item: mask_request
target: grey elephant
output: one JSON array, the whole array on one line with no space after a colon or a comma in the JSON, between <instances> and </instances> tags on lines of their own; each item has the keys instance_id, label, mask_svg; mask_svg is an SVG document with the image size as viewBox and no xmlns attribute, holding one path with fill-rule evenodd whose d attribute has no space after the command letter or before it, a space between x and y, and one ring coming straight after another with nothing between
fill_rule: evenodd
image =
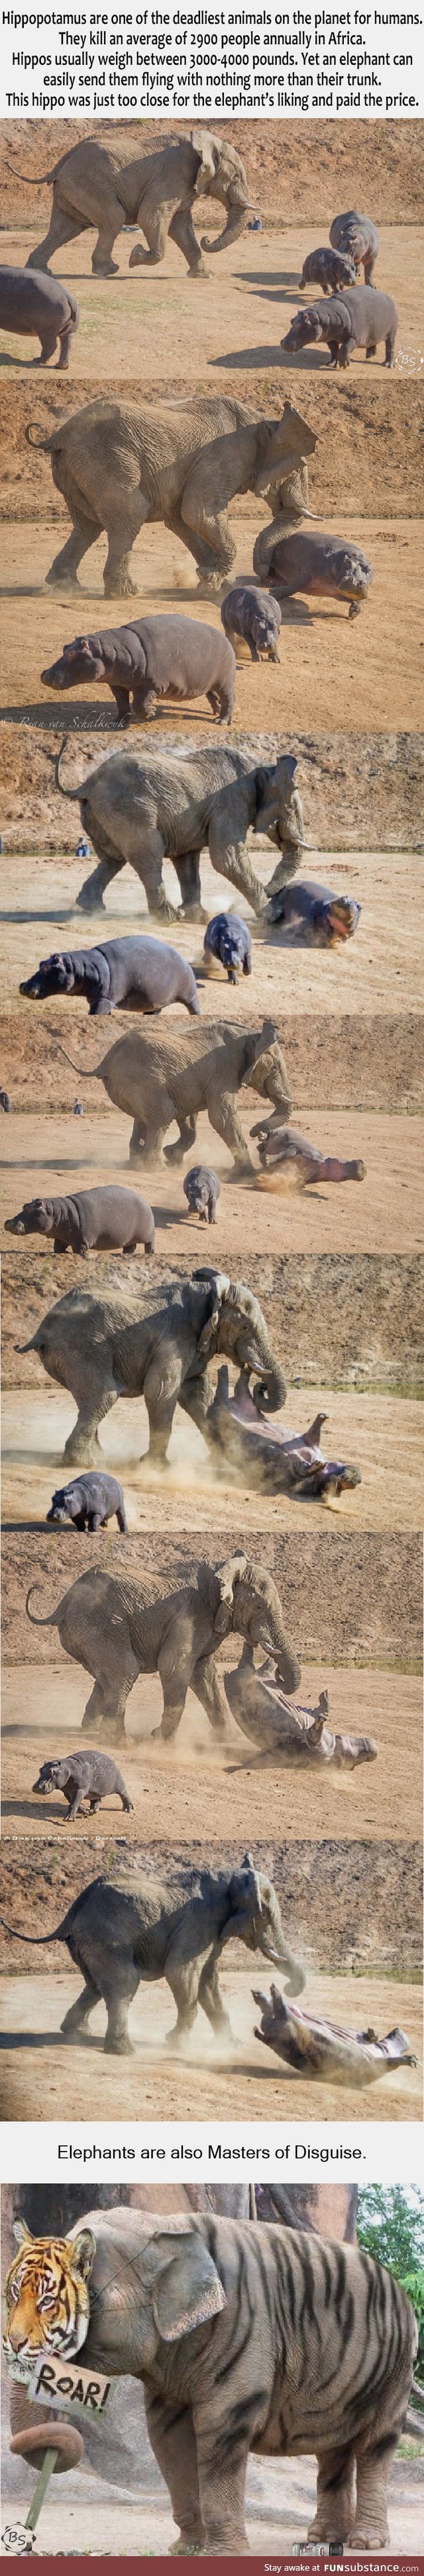
<instances>
[{"instance_id":1,"label":"grey elephant","mask_svg":"<svg viewBox=\"0 0 424 2576\"><path fill-rule=\"evenodd\" d=\"M55 424L47 438L32 436L39 423L29 423L25 434L29 442L50 455L54 485L64 496L74 531L53 561L46 580L52 587L66 583L78 589L77 568L104 529L108 536L108 552L104 575L105 595L127 597L138 589L130 573L130 550L144 525L161 522L177 536L195 559L202 588L220 589L235 560L236 548L226 512L235 495L250 492L265 496L317 443L293 405L286 403L279 419L260 419L230 398L196 396L187 404L144 405L102 396Z\"/></svg>"},{"instance_id":2,"label":"grey elephant","mask_svg":"<svg viewBox=\"0 0 424 2576\"><path fill-rule=\"evenodd\" d=\"M165 1158L172 1165L181 1161L196 1141L198 1115L206 1110L212 1127L222 1137L231 1152L238 1171L249 1175L254 1167L237 1111L237 1097L245 1086L271 1101L285 1119L291 1110L288 1076L275 1022L266 1019L255 1031L226 1022L197 1027L189 1039L179 1030L163 1038L141 1036L136 1027L114 1045L96 1068L77 1068L79 1073L101 1081L111 1102L133 1118L129 1152L130 1164L159 1164ZM179 1130L178 1141L165 1147L167 1130L176 1121ZM75 1071L75 1064L60 1040L55 1042Z\"/></svg>"},{"instance_id":3,"label":"grey elephant","mask_svg":"<svg viewBox=\"0 0 424 2576\"><path fill-rule=\"evenodd\" d=\"M218 1737L226 1734L228 1709L224 1681L216 1665L217 1650L228 1635L236 1634L249 1641L249 1646L275 1650L285 1691L292 1694L301 1680L301 1666L286 1630L279 1594L272 1577L262 1565L254 1567L241 1551L215 1568L205 1561L198 1565L196 1579L175 1591L163 1592L158 1578L118 1571L109 1576L99 1566L88 1569L68 1590L53 1610L43 1618L30 1607L34 1586L27 1591L26 1610L32 1624L57 1628L63 1650L94 1677L94 1686L84 1710L83 1732L117 1744L125 1739L126 1702L137 1675L158 1672L164 1697L160 1733L166 1740L174 1736L182 1718L189 1688L194 1692Z\"/></svg>"},{"instance_id":4,"label":"grey elephant","mask_svg":"<svg viewBox=\"0 0 424 2576\"><path fill-rule=\"evenodd\" d=\"M62 2242L63 2274L68 2279L71 2260L77 2268L75 2346L83 2366L117 2381L130 2377L143 2381L148 2432L179 2534L171 2554L246 2555L249 2549L245 2523L245 2490L248 2459L316 2454L318 2465L316 2509L307 2544L373 2552L388 2548L387 2474L407 2416L418 2346L418 2327L412 2303L396 2279L356 2244L331 2240L296 2222L258 2225L209 2212L168 2214L124 2206L90 2210ZM27 2281L44 2283L52 2252L51 2238L33 2240L19 2218L14 2230L19 2250L6 2281L5 2358L16 2363L27 2327ZM45 2362L45 2316L40 2311L38 2340L31 2304L32 2341L37 2359ZM56 2281L61 2242L54 2243Z\"/></svg>"},{"instance_id":5,"label":"grey elephant","mask_svg":"<svg viewBox=\"0 0 424 2576\"><path fill-rule=\"evenodd\" d=\"M148 1875L115 1884L108 1878L91 1881L72 1904L63 1921L49 1933L34 1937L36 1947L58 1940L66 1944L71 1958L84 1975L84 1986L60 2027L66 2039L78 2040L97 2002L103 1997L107 2008L106 2054L134 2054L128 2030L128 2010L141 1982L167 1979L177 2008L177 2022L168 2035L176 2047L186 2042L201 2006L218 2040L231 2039L231 2025L223 2005L218 1976L218 1963L224 1946L234 1938L286 1971L286 1990L292 1997L302 1992L305 1982L303 1971L289 1947L284 1934L277 1895L271 1879L256 1871L249 1853L235 1871L200 1871L196 1891L192 1893L193 1871L188 1872L188 1883L162 1883Z\"/></svg>"},{"instance_id":6,"label":"grey elephant","mask_svg":"<svg viewBox=\"0 0 424 2576\"><path fill-rule=\"evenodd\" d=\"M272 764L254 763L251 751L225 746L198 746L189 758L119 751L96 766L77 787L64 784L61 766L66 737L55 762L55 780L60 792L79 804L84 833L98 854L99 865L82 883L77 908L90 913L103 905L104 892L125 865L130 865L143 884L150 912L178 922L182 913L168 901L163 884L163 862L170 857L181 888L183 918L202 919L200 861L202 848L208 848L210 862L217 873L236 885L258 916L266 909L267 890L262 887L247 846L248 831L268 837L280 850L279 883L294 875L304 843L303 807L296 787L297 758L285 753Z\"/></svg>"},{"instance_id":7,"label":"grey elephant","mask_svg":"<svg viewBox=\"0 0 424 2576\"><path fill-rule=\"evenodd\" d=\"M176 243L193 275L207 275L200 248L216 250L233 245L243 231L249 209L248 186L242 160L226 136L220 140L202 126L168 139L158 151L122 163L112 151L98 143L92 133L73 146L45 173L31 179L8 164L23 185L53 185L53 203L48 233L29 257L28 268L46 269L53 253L88 229L95 228L99 235L91 258L94 275L118 274L112 255L115 239L123 228L139 225L148 245L147 251L138 243L131 253L130 267L140 263L153 265L164 259L168 237ZM226 223L219 238L199 245L193 229L192 207L202 197L214 198L225 207Z\"/></svg>"},{"instance_id":8,"label":"grey elephant","mask_svg":"<svg viewBox=\"0 0 424 2576\"><path fill-rule=\"evenodd\" d=\"M166 1283L153 1294L128 1302L111 1291L96 1299L76 1288L47 1311L28 1343L17 1350L36 1350L49 1377L71 1390L78 1408L78 1419L65 1445L64 1458L71 1464L96 1466L99 1462L98 1428L120 1397L145 1399L149 1422L151 1459L164 1468L177 1402L207 1438L212 1389L207 1364L218 1353L224 1353L243 1371L245 1383L254 1375L253 1396L257 1414L283 1407L287 1389L282 1369L271 1347L261 1306L250 1290L213 1268L195 1271L190 1279Z\"/></svg>"}]
</instances>

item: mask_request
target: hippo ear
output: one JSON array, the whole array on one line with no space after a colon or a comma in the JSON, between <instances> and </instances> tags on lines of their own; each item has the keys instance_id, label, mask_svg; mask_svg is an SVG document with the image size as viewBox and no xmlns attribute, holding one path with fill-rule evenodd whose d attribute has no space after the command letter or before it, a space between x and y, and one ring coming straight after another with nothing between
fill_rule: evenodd
<instances>
[{"instance_id":1,"label":"hippo ear","mask_svg":"<svg viewBox=\"0 0 424 2576\"><path fill-rule=\"evenodd\" d=\"M215 2317L226 2305L225 2294L214 2262L201 2233L190 2228L175 2234L160 2232L149 2245L142 2265L153 2278L152 2295L153 2316L161 2338L167 2343L179 2342L183 2336Z\"/></svg>"}]
</instances>

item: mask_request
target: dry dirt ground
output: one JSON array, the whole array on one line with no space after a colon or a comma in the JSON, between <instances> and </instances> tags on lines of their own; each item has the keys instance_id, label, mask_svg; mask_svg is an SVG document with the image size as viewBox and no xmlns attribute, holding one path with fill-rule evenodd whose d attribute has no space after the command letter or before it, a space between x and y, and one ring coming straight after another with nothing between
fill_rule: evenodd
<instances>
[{"instance_id":1,"label":"dry dirt ground","mask_svg":"<svg viewBox=\"0 0 424 2576\"><path fill-rule=\"evenodd\" d=\"M309 1974L306 2007L353 2029L372 2026L383 2034L399 2022L417 2055L417 2067L406 2068L361 2089L304 2082L287 2069L253 2036L257 2010L252 1999L252 1985L267 1989L267 1965L258 1959L248 1970L219 1970L225 2008L230 2010L235 2043L226 2054L196 2027L187 2056L174 2056L166 2041L175 2013L166 1984L140 1989L131 2009L131 2030L136 2056L115 2062L103 2054L104 2011L101 2005L93 2015L93 2037L76 2046L59 2038L60 2023L78 1991L75 1972L30 1974L10 1973L3 1981L2 2117L10 2120L131 2119L241 2121L303 2119L405 2121L422 2117L422 2000L419 1986L377 1976L342 1977Z\"/></svg>"},{"instance_id":2,"label":"dry dirt ground","mask_svg":"<svg viewBox=\"0 0 424 2576\"><path fill-rule=\"evenodd\" d=\"M111 2490L103 2479L91 2477L89 2467L69 2474L59 2489L52 2479L42 2510L38 2550L44 2554L135 2556L167 2556L172 2549L175 2529L167 2495L153 2461L146 2462L147 2443L140 2426L139 2473L139 2494L135 2497ZM249 2461L246 2494L246 2528L251 2551L259 2561L271 2552L289 2552L303 2539L313 2518L316 2486L316 2463L306 2456L300 2460ZM390 2542L385 2548L385 2558L420 2554L423 2507L423 2458L398 2458L390 2469L388 2491ZM5 2446L3 2458L4 2520L24 2522L31 2498L33 2478L18 2460L11 2461ZM344 2548L344 2556L348 2564L352 2553Z\"/></svg>"},{"instance_id":3,"label":"dry dirt ground","mask_svg":"<svg viewBox=\"0 0 424 2576\"><path fill-rule=\"evenodd\" d=\"M150 1741L150 1730L160 1725L163 1698L158 1676L137 1681L127 1707L128 1740L115 1753L135 1811L126 1816L115 1799L107 1799L89 1825L94 1840L116 1832L125 1843L143 1837L147 1844L154 1838L191 1847L203 1838L206 1801L212 1842L220 1847L228 1829L229 1801L235 1847L250 1837L266 1839L271 1808L275 1833L286 1838L359 1837L413 1839L422 1795L422 1693L418 1677L310 1666L304 1663L298 1698L303 1705L316 1706L320 1689L328 1687L331 1725L339 1731L372 1734L378 1747L378 1760L353 1772L306 1767L288 1770L270 1757L259 1759L254 1748L228 1715L228 1741L215 1742L199 1701L189 1692L184 1718L172 1747L159 1740ZM88 1674L57 1653L57 1662L46 1670L37 1662L3 1667L2 1782L2 1833L47 1836L65 1826L68 1810L59 1792L39 1799L30 1794L42 1761L64 1754L76 1744L90 1686ZM82 1811L68 1834L83 1842L87 1828L87 1811ZM50 1586L32 1605L40 1612L55 1597ZM237 1662L242 1641L236 1640L230 1661Z\"/></svg>"},{"instance_id":4,"label":"dry dirt ground","mask_svg":"<svg viewBox=\"0 0 424 2576\"><path fill-rule=\"evenodd\" d=\"M164 263L151 272L136 269L129 273L129 258L138 231L121 234L115 247L119 277L101 280L90 271L95 235L90 231L52 256L51 271L71 287L79 305L79 327L70 347L70 379L92 378L99 384L118 374L124 357L127 375L140 382L161 371L166 384L181 372L181 352L184 347L186 383L195 383L208 370L281 371L280 393L298 401L303 379L324 378L330 364L324 347L303 350L295 360L280 348L294 313L320 297L319 287L298 292L304 257L329 236L318 221L309 219L305 224L244 235L238 244L210 259L208 279L190 279L181 253L169 242ZM383 226L374 283L395 299L399 324L395 356L395 375L419 378L424 362L423 231L414 225ZM42 233L34 229L32 196L30 221L8 232L1 251L8 266L24 267ZM10 366L26 372L38 353L38 345L1 331L0 371L6 377ZM384 374L384 343L379 343L376 358L368 360L361 349L350 363L349 375L355 385ZM195 229L214 235L206 205L196 211ZM43 233L47 228L48 190L43 192ZM43 387L49 370L39 370ZM66 409L66 379L62 389Z\"/></svg>"},{"instance_id":5,"label":"dry dirt ground","mask_svg":"<svg viewBox=\"0 0 424 2576\"><path fill-rule=\"evenodd\" d=\"M424 190L421 123L416 118L394 122L383 118L367 119L357 118L353 129L348 118L321 119L310 127L304 115L286 124L283 138L280 118L231 119L232 142L246 163L252 197L273 222L326 219L326 230L337 208L371 205L377 225L424 221ZM0 137L4 154L0 201L2 221L6 227L20 220L23 202L20 172L33 179L53 164L54 140L50 151L44 117L30 120L15 118L0 122ZM102 119L102 143L124 163L140 152L140 121L129 117L124 120ZM60 127L60 155L92 131L91 119L62 117ZM35 185L24 202L39 237L46 226L49 191ZM168 130L162 117L143 118L143 148L147 154L157 150ZM213 119L213 133L228 140L228 120ZM178 118L170 121L169 131L178 130ZM209 231L208 202L203 209Z\"/></svg>"},{"instance_id":6,"label":"dry dirt ground","mask_svg":"<svg viewBox=\"0 0 424 2576\"><path fill-rule=\"evenodd\" d=\"M347 507L327 519L329 531L360 543L372 564L375 575L364 607L352 623L343 603L324 598L312 603L298 598L283 607L279 665L244 663L237 680L235 728L273 732L280 726L317 733L328 728L379 729L419 727L422 720L423 587L424 549L423 523L417 519L362 518ZM106 546L99 538L83 565L81 581L72 598L44 591L43 585L58 545L50 525L9 521L3 532L1 584L3 648L0 696L4 709L20 707L32 716L40 703L40 672L81 627L83 615L88 628L99 625L101 600L105 625L125 615L125 604L105 603L102 577ZM218 626L221 620L217 596L198 592L194 566L185 546L153 524L135 542L131 561L136 593L131 604L131 615L182 607ZM255 515L233 519L236 556L230 579L251 576L253 542L264 515L255 504ZM197 714L184 711L184 727L194 738L205 713L200 707ZM181 708L174 716L176 741L181 734ZM159 729L156 721L146 737L152 745ZM213 718L206 735L213 740ZM62 722L63 703L55 720Z\"/></svg>"}]
</instances>

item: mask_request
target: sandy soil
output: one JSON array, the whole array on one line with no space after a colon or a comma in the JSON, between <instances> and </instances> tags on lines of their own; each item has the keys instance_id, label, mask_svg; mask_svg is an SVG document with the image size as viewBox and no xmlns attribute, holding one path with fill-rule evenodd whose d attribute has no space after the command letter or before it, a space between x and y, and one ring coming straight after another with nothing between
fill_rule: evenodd
<instances>
[{"instance_id":1,"label":"sandy soil","mask_svg":"<svg viewBox=\"0 0 424 2576\"><path fill-rule=\"evenodd\" d=\"M336 206L372 205L376 223L413 222L424 218L421 121L373 118L371 133L368 118L355 119L354 130L348 118L315 120L311 127L303 115L286 124L283 149L279 118L231 119L232 142L246 163L250 189L262 211L274 221L308 217L331 220ZM35 177L53 162L46 139L45 118L26 120L18 118L4 120L0 125L4 154L0 200L4 225L21 218L23 200L19 172ZM123 163L140 152L140 120L129 117L124 120L102 119L102 141ZM26 213L31 215L38 237L46 227L49 192L36 185L25 199ZM92 133L92 119L63 117L60 128L60 150L62 154L84 135ZM143 151L154 152L169 131L162 117L143 118ZM228 139L228 120L213 119L213 132ZM209 229L209 202L202 208L202 229ZM223 214L210 201L210 209L220 223Z\"/></svg>"},{"instance_id":2,"label":"sandy soil","mask_svg":"<svg viewBox=\"0 0 424 2576\"><path fill-rule=\"evenodd\" d=\"M350 1978L309 1975L307 1987L307 2010L316 2010L353 2029L371 2026L384 2033L399 2022L421 2062L358 2090L339 2085L308 2084L288 2070L253 2036L257 2009L252 2002L252 1984L267 1990L267 1967L259 1962L247 1971L219 1971L225 2006L230 2011L236 2046L226 2054L209 2043L207 2028L192 2039L188 2057L173 2056L165 2042L174 2018L172 2000L165 1985L140 1990L131 2008L131 2031L136 2053L131 2061L107 2059L102 2050L103 2006L93 2014L93 2037L76 2046L59 2038L59 2024L77 1994L76 1973L11 1975L3 1984L3 2117L9 2119L103 2119L126 2118L243 2120L326 2119L340 2122L351 2119L403 2121L422 2117L422 1998L418 1987L375 1977Z\"/></svg>"},{"instance_id":3,"label":"sandy soil","mask_svg":"<svg viewBox=\"0 0 424 2576\"><path fill-rule=\"evenodd\" d=\"M248 369L261 372L280 367L294 381L327 374L329 352L321 347L302 351L294 364L280 346L295 311L319 297L319 288L298 291L304 257L327 238L320 222L308 220L306 225L244 235L234 247L210 259L208 280L191 280L178 250L169 242L164 263L152 272L136 269L129 273L129 259L137 233L121 233L114 255L119 261L119 277L105 281L92 276L91 261L95 235L89 232L52 256L51 271L71 286L79 304L80 324L71 346L70 377L103 380L119 372L124 357L128 377L139 381L161 371L166 384L180 371L182 346L186 362L186 382L197 382L207 368ZM394 371L402 378L420 374L424 356L423 235L415 226L383 226L374 284L395 299L399 320ZM24 267L40 233L34 232L33 201L30 197L31 222L9 232L2 246L7 265ZM9 363L20 372L35 362L32 345L9 332L2 332L0 367L5 374ZM365 351L358 351L349 368L351 383L359 383L384 374L384 343L379 344L376 358L366 361ZM48 197L47 190L43 194L43 226ZM39 375L44 387L47 372L43 367ZM209 232L207 206L201 209ZM66 378L62 388L66 407Z\"/></svg>"},{"instance_id":4,"label":"sandy soil","mask_svg":"<svg viewBox=\"0 0 424 2576\"><path fill-rule=\"evenodd\" d=\"M373 565L374 579L361 615L351 622L344 604L323 598L313 603L298 598L283 607L279 665L243 663L237 681L235 727L272 731L282 725L316 733L329 724L354 730L420 727L422 715L422 611L424 538L421 520L361 518L345 507L326 521L330 531L360 543ZM10 521L4 531L2 557L3 705L33 713L40 699L40 671L73 635L84 610L99 622L99 601L104 599L102 575L106 549L103 537L89 552L72 599L42 591L45 578L57 549L51 526ZM219 603L214 594L199 595L194 564L185 547L161 527L150 525L134 543L131 574L138 587L130 608L134 617L153 606L157 612L177 605L219 624ZM250 577L255 530L265 521L256 504L254 514L233 520L236 555L231 577ZM184 728L194 735L205 709L184 713ZM175 737L181 736L181 708L175 714ZM105 622L113 621L113 607L106 603ZM149 728L149 744L155 739L155 728ZM28 599L38 602L29 614Z\"/></svg>"},{"instance_id":5,"label":"sandy soil","mask_svg":"<svg viewBox=\"0 0 424 2576\"><path fill-rule=\"evenodd\" d=\"M243 1522L245 1533L258 1529L322 1528L328 1510L339 1525L355 1530L416 1529L422 1526L422 1449L420 1411L412 1400L308 1385L300 1391L290 1390L286 1413L291 1429L305 1428L319 1410L327 1413L326 1454L353 1460L361 1466L362 1484L332 1503L243 1492ZM113 1473L125 1472L125 1486L132 1504L132 1527L218 1529L231 1515L239 1487L227 1470L214 1481L209 1453L196 1429L177 1410L165 1482L140 1461L146 1454L147 1420L143 1403L118 1404L102 1428L100 1447ZM15 1390L3 1398L3 1506L6 1519L31 1525L45 1515L46 1481L55 1478L76 1413L72 1400L49 1386L41 1390Z\"/></svg>"},{"instance_id":6,"label":"sandy soil","mask_svg":"<svg viewBox=\"0 0 424 2576\"><path fill-rule=\"evenodd\" d=\"M422 1544L420 1535L368 1535L366 1539L321 1520L319 1531L261 1533L258 1560L272 1573L280 1593L286 1624L303 1664L401 1672L412 1676L422 1671ZM26 1666L34 1660L46 1670L58 1662L58 1637L50 1627L39 1629L36 1641L24 1611L28 1583L36 1580L45 1592L48 1610L88 1566L106 1566L110 1576L119 1575L123 1558L122 1539L111 1523L107 1531L90 1537L71 1529L54 1529L41 1522L29 1533L25 1528L3 1534L3 1648L5 1664ZM197 1580L199 1553L196 1536L143 1529L143 1572L165 1595ZM234 1521L222 1524L210 1550L212 1563L222 1563L234 1550ZM129 1532L125 1545L125 1570L139 1576L138 1534L132 1534L132 1506L129 1502ZM60 1657L63 1680L72 1670ZM44 1503L47 1510L51 1494L46 1478ZM131 1698L130 1724L138 1700ZM239 1649L233 1640L234 1660Z\"/></svg>"},{"instance_id":7,"label":"sandy soil","mask_svg":"<svg viewBox=\"0 0 424 2576\"><path fill-rule=\"evenodd\" d=\"M165 2491L157 2474L157 2491L152 2498L150 2476L143 2493L144 2458L140 2457L140 2494L135 2498L112 2492L102 2479L92 2479L86 2469L68 2474L65 2488L51 2481L43 2507L38 2548L45 2554L110 2554L119 2558L126 2555L168 2555L172 2547L175 2529ZM313 2459L277 2461L250 2461L247 2474L246 2525L251 2552L260 2560L270 2551L288 2552L303 2538L313 2517L317 2471ZM385 2549L385 2558L418 2554L421 2546L423 2501L422 2460L410 2461L396 2459L389 2473L388 2499L391 2542ZM24 2521L31 2496L31 2472L5 2453L3 2474L4 2520ZM348 2564L351 2552L343 2550Z\"/></svg>"},{"instance_id":8,"label":"sandy soil","mask_svg":"<svg viewBox=\"0 0 424 2576\"><path fill-rule=\"evenodd\" d=\"M317 1706L319 1688L328 1687L331 1725L339 1730L373 1735L378 1747L378 1760L351 1772L306 1768L295 1771L256 1756L253 1743L243 1737L228 1714L228 1742L214 1741L206 1716L191 1692L174 1746L149 1739L150 1729L161 1724L162 1694L159 1677L144 1678L136 1683L127 1707L128 1741L115 1754L135 1810L129 1817L109 1798L90 1822L90 1834L103 1840L109 1829L130 1842L142 1835L148 1844L154 1837L191 1846L203 1839L206 1797L212 1841L220 1846L228 1828L228 1800L235 1843L253 1832L262 1840L267 1836L271 1801L275 1831L286 1838L357 1837L413 1839L422 1791L422 1706L420 1680L402 1675L370 1674L304 1665L299 1697L303 1705ZM3 1667L2 1832L50 1836L53 1826L63 1827L67 1812L61 1795L35 1799L30 1792L41 1763L75 1745L89 1691L88 1676L63 1656L48 1672L37 1664ZM87 1832L87 1812L82 1812L69 1832L81 1841Z\"/></svg>"}]
</instances>

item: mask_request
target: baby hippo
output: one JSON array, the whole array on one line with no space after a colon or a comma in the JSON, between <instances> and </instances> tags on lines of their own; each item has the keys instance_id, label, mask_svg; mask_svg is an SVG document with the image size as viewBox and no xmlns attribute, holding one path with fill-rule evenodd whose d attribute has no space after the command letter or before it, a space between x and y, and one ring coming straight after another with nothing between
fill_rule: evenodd
<instances>
[{"instance_id":1,"label":"baby hippo","mask_svg":"<svg viewBox=\"0 0 424 2576\"><path fill-rule=\"evenodd\" d=\"M20 990L26 997L43 1000L57 994L87 998L90 1016L105 1016L118 1008L155 1014L173 1002L182 1002L189 1012L199 1016L200 1003L193 969L174 948L162 940L146 935L106 940L91 948L66 953L56 952L40 962L35 974L20 984Z\"/></svg>"},{"instance_id":2,"label":"baby hippo","mask_svg":"<svg viewBox=\"0 0 424 2576\"><path fill-rule=\"evenodd\" d=\"M130 723L131 697L135 717L151 720L155 715L158 698L193 699L205 694L220 723L231 723L233 713L236 665L231 645L219 629L177 613L148 618L80 637L65 645L59 660L40 674L44 684L64 691L82 683L105 684L111 689L118 711L118 726L124 727Z\"/></svg>"},{"instance_id":3,"label":"baby hippo","mask_svg":"<svg viewBox=\"0 0 424 2576\"><path fill-rule=\"evenodd\" d=\"M330 244L353 259L356 273L363 266L365 282L370 285L379 245L379 235L376 225L365 215L351 210L334 219L330 229Z\"/></svg>"},{"instance_id":4,"label":"baby hippo","mask_svg":"<svg viewBox=\"0 0 424 2576\"><path fill-rule=\"evenodd\" d=\"M41 1766L37 1780L33 1785L33 1794L45 1795L54 1790L62 1791L67 1802L69 1811L63 1822L69 1823L75 1819L82 1807L84 1799L88 1799L90 1814L95 1813L104 1797L115 1794L120 1798L122 1807L127 1812L133 1812L133 1803L130 1799L123 1779L113 1759L103 1753L88 1750L72 1753L60 1760L48 1760Z\"/></svg>"},{"instance_id":5,"label":"baby hippo","mask_svg":"<svg viewBox=\"0 0 424 2576\"><path fill-rule=\"evenodd\" d=\"M353 259L326 246L315 248L305 259L299 285L300 290L310 283L316 283L320 285L325 296L330 295L338 288L355 283L356 269Z\"/></svg>"},{"instance_id":6,"label":"baby hippo","mask_svg":"<svg viewBox=\"0 0 424 2576\"><path fill-rule=\"evenodd\" d=\"M269 581L277 585L280 599L288 599L298 594L336 598L347 603L350 618L358 614L373 579L373 570L363 549L351 540L347 542L330 534L317 535L299 530L276 541L269 564Z\"/></svg>"},{"instance_id":7,"label":"baby hippo","mask_svg":"<svg viewBox=\"0 0 424 2576\"><path fill-rule=\"evenodd\" d=\"M71 341L79 322L79 311L74 295L54 276L47 272L9 267L2 265L0 269L0 328L13 335L39 338L41 344L40 357L30 362L37 366L45 364L54 355L58 343L59 347L58 370L65 371L68 367Z\"/></svg>"},{"instance_id":8,"label":"baby hippo","mask_svg":"<svg viewBox=\"0 0 424 2576\"><path fill-rule=\"evenodd\" d=\"M315 303L298 312L281 344L290 353L309 345L325 342L329 348L331 366L345 368L357 349L365 347L367 360L376 354L378 341L385 341L385 366L393 367L398 319L397 310L392 298L368 285L355 284L332 296L328 303Z\"/></svg>"},{"instance_id":9,"label":"baby hippo","mask_svg":"<svg viewBox=\"0 0 424 2576\"><path fill-rule=\"evenodd\" d=\"M128 1531L123 1490L119 1482L112 1476L105 1472L87 1470L64 1487L54 1492L50 1508L46 1516L47 1522L62 1526L69 1522L79 1530L94 1532L107 1525L109 1519L116 1515L119 1529L125 1535Z\"/></svg>"},{"instance_id":10,"label":"baby hippo","mask_svg":"<svg viewBox=\"0 0 424 2576\"><path fill-rule=\"evenodd\" d=\"M341 1183L352 1180L361 1182L365 1176L364 1161L343 1161L333 1157L327 1157L293 1128L273 1125L272 1121L259 1123L253 1132L259 1135L258 1153L262 1168L256 1179L256 1186L263 1189L288 1190L292 1187L303 1190L320 1182Z\"/></svg>"},{"instance_id":11,"label":"baby hippo","mask_svg":"<svg viewBox=\"0 0 424 2576\"><path fill-rule=\"evenodd\" d=\"M235 987L238 970L247 976L251 973L251 936L247 925L242 918L234 914L222 913L213 917L208 924L203 943L206 962L211 955L218 960L226 971L229 983Z\"/></svg>"},{"instance_id":12,"label":"baby hippo","mask_svg":"<svg viewBox=\"0 0 424 2576\"><path fill-rule=\"evenodd\" d=\"M276 602L270 600L265 590L245 584L236 586L229 592L221 607L221 620L232 645L236 651L237 640L241 639L248 644L252 660L258 663L263 657L279 663L278 638L281 622L281 612Z\"/></svg>"},{"instance_id":13,"label":"baby hippo","mask_svg":"<svg viewBox=\"0 0 424 2576\"><path fill-rule=\"evenodd\" d=\"M190 1169L183 1180L183 1187L191 1213L197 1213L200 1221L211 1224L216 1222L216 1207L220 1192L220 1183L214 1171L210 1167L197 1166Z\"/></svg>"},{"instance_id":14,"label":"baby hippo","mask_svg":"<svg viewBox=\"0 0 424 2576\"><path fill-rule=\"evenodd\" d=\"M112 1184L76 1193L64 1198L46 1199L36 1198L25 1204L18 1216L4 1220L6 1229L17 1235L38 1234L54 1239L54 1254L64 1254L69 1250L87 1260L90 1251L121 1249L128 1255L143 1243L146 1255L153 1255L155 1248L155 1228L153 1212L148 1202L134 1191Z\"/></svg>"}]
</instances>

